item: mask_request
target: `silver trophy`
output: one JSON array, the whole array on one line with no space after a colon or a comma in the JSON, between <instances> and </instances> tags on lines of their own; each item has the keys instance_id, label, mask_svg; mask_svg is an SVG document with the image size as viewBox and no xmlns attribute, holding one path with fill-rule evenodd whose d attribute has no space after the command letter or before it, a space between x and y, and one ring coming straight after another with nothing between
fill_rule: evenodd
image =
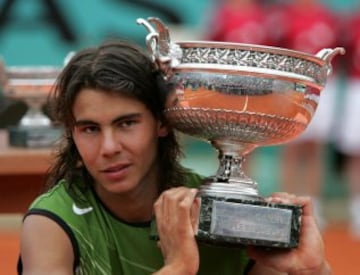
<instances>
[{"instance_id":1,"label":"silver trophy","mask_svg":"<svg viewBox=\"0 0 360 275\"><path fill-rule=\"evenodd\" d=\"M3 86L3 92L6 97L10 99L25 102L28 108L27 111L16 126L9 127L9 141L11 146L30 147L48 147L58 140L62 132L61 128L54 125L49 117L43 112L43 108L49 95L53 88L57 77L61 70L61 68L49 66L10 66L5 68L4 72L5 76L5 80Z\"/></svg>"},{"instance_id":2,"label":"silver trophy","mask_svg":"<svg viewBox=\"0 0 360 275\"><path fill-rule=\"evenodd\" d=\"M242 166L245 156L259 146L267 146L285 143L300 135L310 122L316 110L321 92L332 69L330 62L335 55L344 53L344 48L324 49L315 55L287 49L257 45L203 41L172 42L167 28L158 18L149 18L145 20L140 18L137 22L145 26L149 33L146 37L146 44L154 60L166 75L167 81L175 87L175 92L171 95L165 112L170 123L181 132L208 141L218 151L219 167L215 175L206 179L200 189L201 206L197 238L201 241L213 244L228 245L254 245L270 247L290 248L298 246L301 221L301 206L268 203L259 195L258 184L244 173Z\"/></svg>"}]
</instances>

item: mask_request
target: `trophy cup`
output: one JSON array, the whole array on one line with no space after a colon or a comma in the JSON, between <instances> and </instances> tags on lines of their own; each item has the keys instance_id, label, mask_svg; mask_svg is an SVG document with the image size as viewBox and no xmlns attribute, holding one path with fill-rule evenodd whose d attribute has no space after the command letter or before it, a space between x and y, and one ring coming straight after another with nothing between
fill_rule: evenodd
<instances>
[{"instance_id":1,"label":"trophy cup","mask_svg":"<svg viewBox=\"0 0 360 275\"><path fill-rule=\"evenodd\" d=\"M168 82L175 86L175 94L171 95L165 111L167 118L174 128L186 134L208 141L218 151L219 167L215 175L204 180L199 191L201 201L197 239L210 244L231 246L254 245L268 247L289 248L298 247L302 210L300 206L266 202L259 194L257 183L243 172L242 166L245 156L259 146L267 146L285 143L301 134L310 122L316 110L321 92L332 69L330 62L335 55L344 53L344 48L324 49L314 55L288 49L257 45L203 41L171 42L167 27L157 18L138 19L137 23L145 26L149 33L146 37L146 44L154 60L165 74Z\"/></svg>"},{"instance_id":2,"label":"trophy cup","mask_svg":"<svg viewBox=\"0 0 360 275\"><path fill-rule=\"evenodd\" d=\"M44 114L42 110L49 94L61 69L56 67L46 66L33 67L31 66L10 66L5 69L5 81L3 89L4 95L10 99L22 101L26 103L28 110L17 125L9 127L9 142L11 146L28 147L50 147L60 136L62 132L61 128L54 125L48 116Z\"/></svg>"}]
</instances>

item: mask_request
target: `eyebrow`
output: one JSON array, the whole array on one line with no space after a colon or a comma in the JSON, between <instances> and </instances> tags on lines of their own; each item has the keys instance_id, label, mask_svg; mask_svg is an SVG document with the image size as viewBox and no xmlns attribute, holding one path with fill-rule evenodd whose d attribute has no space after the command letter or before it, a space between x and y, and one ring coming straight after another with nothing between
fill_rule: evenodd
<instances>
[{"instance_id":1,"label":"eyebrow","mask_svg":"<svg viewBox=\"0 0 360 275\"><path fill-rule=\"evenodd\" d=\"M134 119L136 119L142 116L141 115L140 113L130 113L128 114L122 115L117 117L111 121L111 125L112 123L113 125L119 122ZM92 124L92 125L96 125L100 124L96 122L91 120L86 119L82 119L80 120L76 120L74 124L74 127L82 126Z\"/></svg>"}]
</instances>

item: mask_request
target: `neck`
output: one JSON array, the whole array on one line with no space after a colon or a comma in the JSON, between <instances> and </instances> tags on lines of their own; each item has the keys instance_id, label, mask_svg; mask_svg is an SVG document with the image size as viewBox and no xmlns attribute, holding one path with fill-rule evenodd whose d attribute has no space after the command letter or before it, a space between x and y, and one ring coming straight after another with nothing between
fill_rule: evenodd
<instances>
[{"instance_id":1,"label":"neck","mask_svg":"<svg viewBox=\"0 0 360 275\"><path fill-rule=\"evenodd\" d=\"M132 223L143 222L147 222L151 220L153 213L153 205L158 196L158 192L157 181L147 182L140 183L136 190L132 190L125 193L120 194L109 192L105 190L99 185L95 185L95 190L104 205L118 218L127 222Z\"/></svg>"}]
</instances>

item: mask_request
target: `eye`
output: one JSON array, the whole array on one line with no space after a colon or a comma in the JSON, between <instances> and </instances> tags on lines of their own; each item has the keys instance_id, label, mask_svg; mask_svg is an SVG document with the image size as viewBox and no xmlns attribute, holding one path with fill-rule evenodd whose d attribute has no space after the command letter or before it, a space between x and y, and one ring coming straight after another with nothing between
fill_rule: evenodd
<instances>
[{"instance_id":1,"label":"eye","mask_svg":"<svg viewBox=\"0 0 360 275\"><path fill-rule=\"evenodd\" d=\"M129 128L133 126L138 123L138 121L133 119L129 120L125 120L118 123L118 126L121 128Z\"/></svg>"},{"instance_id":2,"label":"eye","mask_svg":"<svg viewBox=\"0 0 360 275\"><path fill-rule=\"evenodd\" d=\"M92 125L88 125L86 126L82 126L80 129L81 132L88 134L96 133L100 131L98 130L100 130L98 126Z\"/></svg>"}]
</instances>

